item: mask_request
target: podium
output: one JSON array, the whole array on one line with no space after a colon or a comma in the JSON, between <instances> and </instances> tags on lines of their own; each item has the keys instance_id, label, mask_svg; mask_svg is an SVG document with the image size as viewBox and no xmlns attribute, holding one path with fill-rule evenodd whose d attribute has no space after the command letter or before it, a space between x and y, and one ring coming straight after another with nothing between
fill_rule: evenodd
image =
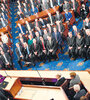
<instances>
[{"instance_id":1,"label":"podium","mask_svg":"<svg viewBox=\"0 0 90 100\"><path fill-rule=\"evenodd\" d=\"M7 77L4 81L8 82L8 85L3 89L8 92L14 97L15 97L17 93L18 93L22 86L22 85L19 79L17 78L11 78Z\"/></svg>"}]
</instances>

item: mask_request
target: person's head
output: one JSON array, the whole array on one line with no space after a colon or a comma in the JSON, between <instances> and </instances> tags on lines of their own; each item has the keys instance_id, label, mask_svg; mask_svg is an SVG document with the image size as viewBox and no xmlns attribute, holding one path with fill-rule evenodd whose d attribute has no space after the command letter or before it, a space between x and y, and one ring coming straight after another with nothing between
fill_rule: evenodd
<instances>
[{"instance_id":1,"label":"person's head","mask_svg":"<svg viewBox=\"0 0 90 100\"><path fill-rule=\"evenodd\" d=\"M1 52L3 50L1 46L0 49Z\"/></svg>"},{"instance_id":2,"label":"person's head","mask_svg":"<svg viewBox=\"0 0 90 100\"><path fill-rule=\"evenodd\" d=\"M33 12L34 10L34 5L31 5Z\"/></svg>"},{"instance_id":3,"label":"person's head","mask_svg":"<svg viewBox=\"0 0 90 100\"><path fill-rule=\"evenodd\" d=\"M47 34L47 30L45 28L44 30L44 34Z\"/></svg>"},{"instance_id":4,"label":"person's head","mask_svg":"<svg viewBox=\"0 0 90 100\"><path fill-rule=\"evenodd\" d=\"M25 42L23 43L24 47L25 48L26 48L28 44Z\"/></svg>"},{"instance_id":5,"label":"person's head","mask_svg":"<svg viewBox=\"0 0 90 100\"><path fill-rule=\"evenodd\" d=\"M76 73L75 72L71 72L70 75L71 79L74 79L76 77Z\"/></svg>"},{"instance_id":6,"label":"person's head","mask_svg":"<svg viewBox=\"0 0 90 100\"><path fill-rule=\"evenodd\" d=\"M76 93L80 91L80 86L81 85L77 84L73 86L73 88Z\"/></svg>"},{"instance_id":7,"label":"person's head","mask_svg":"<svg viewBox=\"0 0 90 100\"><path fill-rule=\"evenodd\" d=\"M2 45L2 41L0 41L0 45Z\"/></svg>"},{"instance_id":8,"label":"person's head","mask_svg":"<svg viewBox=\"0 0 90 100\"><path fill-rule=\"evenodd\" d=\"M90 36L90 29L86 29L86 31L85 29L86 35Z\"/></svg>"},{"instance_id":9,"label":"person's head","mask_svg":"<svg viewBox=\"0 0 90 100\"><path fill-rule=\"evenodd\" d=\"M1 49L1 54L4 55L4 51L2 50Z\"/></svg>"},{"instance_id":10,"label":"person's head","mask_svg":"<svg viewBox=\"0 0 90 100\"><path fill-rule=\"evenodd\" d=\"M1 33L2 37L4 34L2 31Z\"/></svg>"},{"instance_id":11,"label":"person's head","mask_svg":"<svg viewBox=\"0 0 90 100\"><path fill-rule=\"evenodd\" d=\"M66 0L64 0L64 3L68 3L68 1Z\"/></svg>"},{"instance_id":12,"label":"person's head","mask_svg":"<svg viewBox=\"0 0 90 100\"><path fill-rule=\"evenodd\" d=\"M23 43L24 42L22 37L21 36L20 41Z\"/></svg>"},{"instance_id":13,"label":"person's head","mask_svg":"<svg viewBox=\"0 0 90 100\"><path fill-rule=\"evenodd\" d=\"M85 8L85 4L82 4L82 8Z\"/></svg>"},{"instance_id":14,"label":"person's head","mask_svg":"<svg viewBox=\"0 0 90 100\"><path fill-rule=\"evenodd\" d=\"M80 40L81 36L80 31L79 33L78 31L77 36Z\"/></svg>"},{"instance_id":15,"label":"person's head","mask_svg":"<svg viewBox=\"0 0 90 100\"><path fill-rule=\"evenodd\" d=\"M19 43L16 43L16 47L18 48L19 47Z\"/></svg>"},{"instance_id":16,"label":"person's head","mask_svg":"<svg viewBox=\"0 0 90 100\"><path fill-rule=\"evenodd\" d=\"M67 15L68 11L68 10L66 9L64 10Z\"/></svg>"},{"instance_id":17,"label":"person's head","mask_svg":"<svg viewBox=\"0 0 90 100\"><path fill-rule=\"evenodd\" d=\"M80 100L87 100L87 97L86 96L82 96L81 98L80 96Z\"/></svg>"},{"instance_id":18,"label":"person's head","mask_svg":"<svg viewBox=\"0 0 90 100\"><path fill-rule=\"evenodd\" d=\"M50 24L47 24L47 27L50 28Z\"/></svg>"},{"instance_id":19,"label":"person's head","mask_svg":"<svg viewBox=\"0 0 90 100\"><path fill-rule=\"evenodd\" d=\"M57 74L56 77L56 79L60 79L61 78L61 74Z\"/></svg>"},{"instance_id":20,"label":"person's head","mask_svg":"<svg viewBox=\"0 0 90 100\"><path fill-rule=\"evenodd\" d=\"M36 37L39 37L39 32L35 32Z\"/></svg>"},{"instance_id":21,"label":"person's head","mask_svg":"<svg viewBox=\"0 0 90 100\"><path fill-rule=\"evenodd\" d=\"M51 36L48 35L47 38L49 40L51 40Z\"/></svg>"},{"instance_id":22,"label":"person's head","mask_svg":"<svg viewBox=\"0 0 90 100\"><path fill-rule=\"evenodd\" d=\"M40 40L43 41L43 37L41 36L40 35Z\"/></svg>"},{"instance_id":23,"label":"person's head","mask_svg":"<svg viewBox=\"0 0 90 100\"><path fill-rule=\"evenodd\" d=\"M77 29L76 25L73 25L73 30L76 31L77 31Z\"/></svg>"},{"instance_id":24,"label":"person's head","mask_svg":"<svg viewBox=\"0 0 90 100\"><path fill-rule=\"evenodd\" d=\"M72 36L72 32L68 32L68 35L71 39Z\"/></svg>"},{"instance_id":25,"label":"person's head","mask_svg":"<svg viewBox=\"0 0 90 100\"><path fill-rule=\"evenodd\" d=\"M36 39L33 39L33 43L36 44Z\"/></svg>"},{"instance_id":26,"label":"person's head","mask_svg":"<svg viewBox=\"0 0 90 100\"><path fill-rule=\"evenodd\" d=\"M89 22L89 18L86 18L85 21L86 22L88 23Z\"/></svg>"},{"instance_id":27,"label":"person's head","mask_svg":"<svg viewBox=\"0 0 90 100\"><path fill-rule=\"evenodd\" d=\"M21 38L22 37L22 33L19 33L19 37Z\"/></svg>"},{"instance_id":28,"label":"person's head","mask_svg":"<svg viewBox=\"0 0 90 100\"><path fill-rule=\"evenodd\" d=\"M31 41L32 39L32 35L29 35L28 37Z\"/></svg>"},{"instance_id":29,"label":"person's head","mask_svg":"<svg viewBox=\"0 0 90 100\"><path fill-rule=\"evenodd\" d=\"M53 30L56 34L57 31L57 28L55 27L54 26Z\"/></svg>"}]
</instances>

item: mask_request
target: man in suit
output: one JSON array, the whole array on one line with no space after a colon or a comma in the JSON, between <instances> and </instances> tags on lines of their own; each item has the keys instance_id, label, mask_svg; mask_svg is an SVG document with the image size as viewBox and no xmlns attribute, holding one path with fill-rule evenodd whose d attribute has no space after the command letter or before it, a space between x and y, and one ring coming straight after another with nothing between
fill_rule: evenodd
<instances>
[{"instance_id":1,"label":"man in suit","mask_svg":"<svg viewBox=\"0 0 90 100\"><path fill-rule=\"evenodd\" d=\"M75 17L79 17L79 15L77 11L77 9L79 5L77 1L75 0L71 0L71 9L74 11Z\"/></svg>"},{"instance_id":2,"label":"man in suit","mask_svg":"<svg viewBox=\"0 0 90 100\"><path fill-rule=\"evenodd\" d=\"M47 39L48 34L49 35L46 29L44 29L44 32L43 37L46 43Z\"/></svg>"},{"instance_id":3,"label":"man in suit","mask_svg":"<svg viewBox=\"0 0 90 100\"><path fill-rule=\"evenodd\" d=\"M87 61L85 60L90 59L90 29L86 29L85 41L84 50L84 59L85 57L84 61Z\"/></svg>"},{"instance_id":4,"label":"man in suit","mask_svg":"<svg viewBox=\"0 0 90 100\"><path fill-rule=\"evenodd\" d=\"M63 6L63 11L67 10L68 12L70 9L70 5L68 1L66 0L65 0Z\"/></svg>"},{"instance_id":5,"label":"man in suit","mask_svg":"<svg viewBox=\"0 0 90 100\"><path fill-rule=\"evenodd\" d=\"M48 22L47 27L47 31L50 36L53 32L53 27L51 27L51 26Z\"/></svg>"},{"instance_id":6,"label":"man in suit","mask_svg":"<svg viewBox=\"0 0 90 100\"><path fill-rule=\"evenodd\" d=\"M83 37L81 35L79 31L76 38L76 47L75 54L76 52L76 57L83 57L84 49L85 41Z\"/></svg>"},{"instance_id":7,"label":"man in suit","mask_svg":"<svg viewBox=\"0 0 90 100\"><path fill-rule=\"evenodd\" d=\"M35 32L36 38L35 38L38 43L40 43L40 39L39 32Z\"/></svg>"},{"instance_id":8,"label":"man in suit","mask_svg":"<svg viewBox=\"0 0 90 100\"><path fill-rule=\"evenodd\" d=\"M62 47L62 40L61 35L57 30L55 26L53 29L54 33L53 31L52 36L56 41L58 47L59 46L61 50L61 52L63 52Z\"/></svg>"},{"instance_id":9,"label":"man in suit","mask_svg":"<svg viewBox=\"0 0 90 100\"><path fill-rule=\"evenodd\" d=\"M41 56L41 51L39 42L36 41L36 39L33 39L33 43L31 47L32 49L32 53L33 59L38 60L39 60L39 59Z\"/></svg>"},{"instance_id":10,"label":"man in suit","mask_svg":"<svg viewBox=\"0 0 90 100\"><path fill-rule=\"evenodd\" d=\"M29 21L25 21L26 24L24 26L26 30L26 33L29 33L29 31L34 29L34 28L33 24L28 22Z\"/></svg>"},{"instance_id":11,"label":"man in suit","mask_svg":"<svg viewBox=\"0 0 90 100\"><path fill-rule=\"evenodd\" d=\"M34 25L36 29L36 27L40 27L40 23L39 25L40 21L39 23L38 19L35 19Z\"/></svg>"},{"instance_id":12,"label":"man in suit","mask_svg":"<svg viewBox=\"0 0 90 100\"><path fill-rule=\"evenodd\" d=\"M62 78L60 74L58 74L56 75L57 83L56 81L55 86L61 86L64 82L66 80L63 76Z\"/></svg>"},{"instance_id":13,"label":"man in suit","mask_svg":"<svg viewBox=\"0 0 90 100\"><path fill-rule=\"evenodd\" d=\"M23 41L23 42L27 42L27 38L25 37L26 36L20 33L19 34L19 39L18 39L21 45L21 41L20 41L22 37Z\"/></svg>"},{"instance_id":14,"label":"man in suit","mask_svg":"<svg viewBox=\"0 0 90 100\"><path fill-rule=\"evenodd\" d=\"M0 46L4 52L5 53L9 53L9 49L7 45L5 43L3 44L0 40Z\"/></svg>"},{"instance_id":15,"label":"man in suit","mask_svg":"<svg viewBox=\"0 0 90 100\"><path fill-rule=\"evenodd\" d=\"M42 10L45 10L50 8L50 5L49 2L50 4L49 0L48 1L46 0L42 0Z\"/></svg>"},{"instance_id":16,"label":"man in suit","mask_svg":"<svg viewBox=\"0 0 90 100\"><path fill-rule=\"evenodd\" d=\"M13 68L13 63L11 57L7 54L9 53L4 53L3 49L2 51L1 49L1 59L3 63L4 64L6 69L8 69L12 70Z\"/></svg>"},{"instance_id":17,"label":"man in suit","mask_svg":"<svg viewBox=\"0 0 90 100\"><path fill-rule=\"evenodd\" d=\"M83 24L83 29L85 30L86 29L90 29L90 23L89 18L86 18L84 23Z\"/></svg>"},{"instance_id":18,"label":"man in suit","mask_svg":"<svg viewBox=\"0 0 90 100\"><path fill-rule=\"evenodd\" d=\"M56 53L57 49L57 45L55 39L50 36L47 36L47 45L46 43L47 50L47 54L49 61L50 62L52 58L56 60L58 59Z\"/></svg>"},{"instance_id":19,"label":"man in suit","mask_svg":"<svg viewBox=\"0 0 90 100\"><path fill-rule=\"evenodd\" d=\"M39 23L41 27L41 28L45 28L46 27L47 21L41 18L39 18Z\"/></svg>"},{"instance_id":20,"label":"man in suit","mask_svg":"<svg viewBox=\"0 0 90 100\"><path fill-rule=\"evenodd\" d=\"M72 29L73 27L73 35L76 36L77 36L77 33L81 30L77 29L77 26L75 25L73 25Z\"/></svg>"},{"instance_id":21,"label":"man in suit","mask_svg":"<svg viewBox=\"0 0 90 100\"><path fill-rule=\"evenodd\" d=\"M52 13L48 13L48 17L49 16L47 19L48 23L52 25L55 24L55 20L53 15L50 14Z\"/></svg>"},{"instance_id":22,"label":"man in suit","mask_svg":"<svg viewBox=\"0 0 90 100\"><path fill-rule=\"evenodd\" d=\"M70 88L74 86L75 84L79 84L80 83L80 79L79 74L78 76L75 72L71 72L70 75L71 78L69 86Z\"/></svg>"},{"instance_id":23,"label":"man in suit","mask_svg":"<svg viewBox=\"0 0 90 100\"><path fill-rule=\"evenodd\" d=\"M30 65L35 65L34 62L34 60L32 54L32 49L30 45L28 45L25 41L24 43L24 49L23 47L24 51L23 50L24 53L25 63L28 68Z\"/></svg>"},{"instance_id":24,"label":"man in suit","mask_svg":"<svg viewBox=\"0 0 90 100\"><path fill-rule=\"evenodd\" d=\"M89 12L89 8L86 6L84 5L86 4L82 4L81 8L80 9L80 15L82 19L85 19L87 16Z\"/></svg>"},{"instance_id":25,"label":"man in suit","mask_svg":"<svg viewBox=\"0 0 90 100\"><path fill-rule=\"evenodd\" d=\"M58 33L59 31L62 36L63 34L63 33L65 30L65 28L61 21L57 21L56 24L58 26L56 26L58 30Z\"/></svg>"},{"instance_id":26,"label":"man in suit","mask_svg":"<svg viewBox=\"0 0 90 100\"><path fill-rule=\"evenodd\" d=\"M68 46L69 57L71 58L71 56L74 61L75 59L75 50L76 40L75 36L72 35L72 32L68 32L68 36L67 40Z\"/></svg>"},{"instance_id":27,"label":"man in suit","mask_svg":"<svg viewBox=\"0 0 90 100\"><path fill-rule=\"evenodd\" d=\"M5 27L9 24L5 21L4 20L1 16L0 18L2 25L2 27Z\"/></svg>"},{"instance_id":28,"label":"man in suit","mask_svg":"<svg viewBox=\"0 0 90 100\"><path fill-rule=\"evenodd\" d=\"M57 12L56 10L55 21L63 21L64 18L62 14L60 14L58 10Z\"/></svg>"},{"instance_id":29,"label":"man in suit","mask_svg":"<svg viewBox=\"0 0 90 100\"><path fill-rule=\"evenodd\" d=\"M37 7L34 7L34 5L31 5L31 10L30 8L31 15L37 14L38 12L38 11Z\"/></svg>"},{"instance_id":30,"label":"man in suit","mask_svg":"<svg viewBox=\"0 0 90 100\"><path fill-rule=\"evenodd\" d=\"M18 20L24 19L24 16L22 12L21 14L18 10L17 14Z\"/></svg>"},{"instance_id":31,"label":"man in suit","mask_svg":"<svg viewBox=\"0 0 90 100\"><path fill-rule=\"evenodd\" d=\"M17 46L16 51L16 52L18 59L18 64L19 64L21 69L22 69L22 65L21 60L24 60L24 48L23 47L18 44L20 43L16 43L16 48Z\"/></svg>"},{"instance_id":32,"label":"man in suit","mask_svg":"<svg viewBox=\"0 0 90 100\"><path fill-rule=\"evenodd\" d=\"M86 93L85 89L80 89L80 85L78 84L73 86L74 90L76 93L74 96L74 100L80 100L80 96L81 97L86 95Z\"/></svg>"},{"instance_id":33,"label":"man in suit","mask_svg":"<svg viewBox=\"0 0 90 100\"><path fill-rule=\"evenodd\" d=\"M47 53L46 44L46 40L45 42L42 36L40 36L40 47L42 52L42 56L41 57L42 61L45 62L47 58Z\"/></svg>"}]
</instances>

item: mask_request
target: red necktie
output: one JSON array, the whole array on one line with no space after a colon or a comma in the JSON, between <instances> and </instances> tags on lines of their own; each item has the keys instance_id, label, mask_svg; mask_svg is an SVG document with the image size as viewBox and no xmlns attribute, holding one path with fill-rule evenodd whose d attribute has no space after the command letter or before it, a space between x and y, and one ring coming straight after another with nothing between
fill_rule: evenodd
<instances>
[{"instance_id":1,"label":"red necktie","mask_svg":"<svg viewBox=\"0 0 90 100\"><path fill-rule=\"evenodd\" d=\"M42 41L43 50L45 50L45 47L43 42Z\"/></svg>"}]
</instances>

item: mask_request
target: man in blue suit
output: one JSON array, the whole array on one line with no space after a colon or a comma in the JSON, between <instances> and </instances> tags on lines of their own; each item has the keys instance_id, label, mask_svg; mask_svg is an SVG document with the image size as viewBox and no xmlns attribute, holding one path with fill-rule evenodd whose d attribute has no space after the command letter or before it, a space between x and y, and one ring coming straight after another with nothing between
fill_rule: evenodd
<instances>
[{"instance_id":1,"label":"man in blue suit","mask_svg":"<svg viewBox=\"0 0 90 100\"><path fill-rule=\"evenodd\" d=\"M52 35L52 37L56 40L57 46L59 46L62 52L62 43L61 45L62 41L62 40L60 32L57 31L56 27L54 27L53 30L54 31Z\"/></svg>"}]
</instances>

